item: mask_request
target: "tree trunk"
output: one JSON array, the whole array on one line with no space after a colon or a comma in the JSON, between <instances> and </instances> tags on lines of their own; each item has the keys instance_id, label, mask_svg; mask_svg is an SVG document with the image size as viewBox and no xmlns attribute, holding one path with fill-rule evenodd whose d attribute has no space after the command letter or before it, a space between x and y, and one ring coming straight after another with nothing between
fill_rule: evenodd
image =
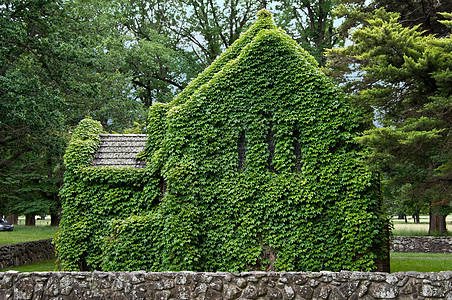
<instances>
[{"instance_id":1,"label":"tree trunk","mask_svg":"<svg viewBox=\"0 0 452 300\"><path fill-rule=\"evenodd\" d=\"M430 219L429 226L429 230L428 234L431 235L447 235L446 220L447 215L436 215L431 212L429 213Z\"/></svg>"},{"instance_id":2,"label":"tree trunk","mask_svg":"<svg viewBox=\"0 0 452 300\"><path fill-rule=\"evenodd\" d=\"M28 226L35 226L36 224L35 215L26 215L25 225Z\"/></svg>"},{"instance_id":3,"label":"tree trunk","mask_svg":"<svg viewBox=\"0 0 452 300\"><path fill-rule=\"evenodd\" d=\"M8 215L6 219L7 219L7 220L10 224L17 225L18 223L18 215L14 214L9 214L11 215Z\"/></svg>"},{"instance_id":4,"label":"tree trunk","mask_svg":"<svg viewBox=\"0 0 452 300\"><path fill-rule=\"evenodd\" d=\"M415 213L413 216L414 223L415 223L419 224L420 222L420 218L419 213Z\"/></svg>"},{"instance_id":5,"label":"tree trunk","mask_svg":"<svg viewBox=\"0 0 452 300\"><path fill-rule=\"evenodd\" d=\"M51 214L51 226L56 227L58 227L60 223L61 217L60 219L60 214Z\"/></svg>"}]
</instances>

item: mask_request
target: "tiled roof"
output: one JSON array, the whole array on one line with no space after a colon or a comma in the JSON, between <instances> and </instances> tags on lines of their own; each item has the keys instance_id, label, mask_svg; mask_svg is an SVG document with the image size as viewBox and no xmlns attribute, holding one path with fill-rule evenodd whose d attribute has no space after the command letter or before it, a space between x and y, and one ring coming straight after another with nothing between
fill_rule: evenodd
<instances>
[{"instance_id":1,"label":"tiled roof","mask_svg":"<svg viewBox=\"0 0 452 300\"><path fill-rule=\"evenodd\" d=\"M101 141L95 157L92 163L92 167L127 167L144 168L146 164L145 162L136 160L137 154L145 149L146 139L147 141L147 135L143 134L100 134Z\"/></svg>"}]
</instances>

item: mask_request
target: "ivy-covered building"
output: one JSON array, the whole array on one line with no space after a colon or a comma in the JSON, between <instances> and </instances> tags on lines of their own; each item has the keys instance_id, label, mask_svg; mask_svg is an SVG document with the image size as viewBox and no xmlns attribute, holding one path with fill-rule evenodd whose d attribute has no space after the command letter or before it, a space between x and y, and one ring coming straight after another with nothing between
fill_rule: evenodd
<instances>
[{"instance_id":1,"label":"ivy-covered building","mask_svg":"<svg viewBox=\"0 0 452 300\"><path fill-rule=\"evenodd\" d=\"M255 24L168 104L155 104L150 108L146 149L137 156L147 162L144 168L91 165L100 144L102 127L92 119L83 120L77 128L67 149L65 183L61 192L64 205L62 227L56 239L57 253L63 267L70 270L134 270L163 271L167 270L222 271L271 270L281 271L358 270L389 270L380 263L388 256L387 220L382 209L378 174L372 173L361 162L365 152L353 139L362 129L360 116L347 105L341 92L321 71L313 58L275 25L269 12L261 11Z\"/></svg>"}]
</instances>

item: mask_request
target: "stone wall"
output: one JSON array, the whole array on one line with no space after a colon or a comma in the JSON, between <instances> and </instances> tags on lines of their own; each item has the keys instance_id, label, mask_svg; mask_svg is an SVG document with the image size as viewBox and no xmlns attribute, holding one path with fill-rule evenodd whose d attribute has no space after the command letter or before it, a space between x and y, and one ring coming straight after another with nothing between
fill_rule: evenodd
<instances>
[{"instance_id":1,"label":"stone wall","mask_svg":"<svg viewBox=\"0 0 452 300\"><path fill-rule=\"evenodd\" d=\"M436 253L452 253L452 237L440 237L418 236L405 236L407 237L399 236L394 236L391 251L398 252L413 252Z\"/></svg>"},{"instance_id":2,"label":"stone wall","mask_svg":"<svg viewBox=\"0 0 452 300\"><path fill-rule=\"evenodd\" d=\"M231 273L209 273L177 272L149 273L139 272L66 272L24 273L12 272L0 273L0 299L156 299L316 299L410 299L438 298L452 299L452 272L428 273L409 272L405 273L329 272L270 273L254 272L237 274Z\"/></svg>"},{"instance_id":3,"label":"stone wall","mask_svg":"<svg viewBox=\"0 0 452 300\"><path fill-rule=\"evenodd\" d=\"M53 244L51 243L52 239L43 240L13 244L0 246L0 270L8 268L16 267L31 263L37 262L48 259L51 259L55 257L55 249Z\"/></svg>"}]
</instances>

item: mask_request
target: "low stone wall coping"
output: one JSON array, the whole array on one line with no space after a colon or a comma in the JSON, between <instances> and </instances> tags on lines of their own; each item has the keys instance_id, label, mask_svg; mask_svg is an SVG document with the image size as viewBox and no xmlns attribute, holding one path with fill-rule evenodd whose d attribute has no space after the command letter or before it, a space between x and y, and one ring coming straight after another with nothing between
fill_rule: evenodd
<instances>
[{"instance_id":1,"label":"low stone wall coping","mask_svg":"<svg viewBox=\"0 0 452 300\"><path fill-rule=\"evenodd\" d=\"M55 258L55 247L52 243L52 239L45 239L43 240L33 241L14 244L4 245L0 246L0 270L8 268L12 268L49 259Z\"/></svg>"},{"instance_id":2,"label":"low stone wall coping","mask_svg":"<svg viewBox=\"0 0 452 300\"><path fill-rule=\"evenodd\" d=\"M443 237L421 236L394 236L392 243L391 250L395 252L408 252L431 253L452 253L452 237Z\"/></svg>"},{"instance_id":3,"label":"low stone wall coping","mask_svg":"<svg viewBox=\"0 0 452 300\"><path fill-rule=\"evenodd\" d=\"M235 273L220 272L216 273L176 272L151 272L138 271L134 272L47 272L25 273L12 272L0 273L0 299L163 299L339 299L422 299L426 298L445 299L452 299L452 271L436 273L404 272L396 273L351 272L347 271L337 272L257 272Z\"/></svg>"}]
</instances>

